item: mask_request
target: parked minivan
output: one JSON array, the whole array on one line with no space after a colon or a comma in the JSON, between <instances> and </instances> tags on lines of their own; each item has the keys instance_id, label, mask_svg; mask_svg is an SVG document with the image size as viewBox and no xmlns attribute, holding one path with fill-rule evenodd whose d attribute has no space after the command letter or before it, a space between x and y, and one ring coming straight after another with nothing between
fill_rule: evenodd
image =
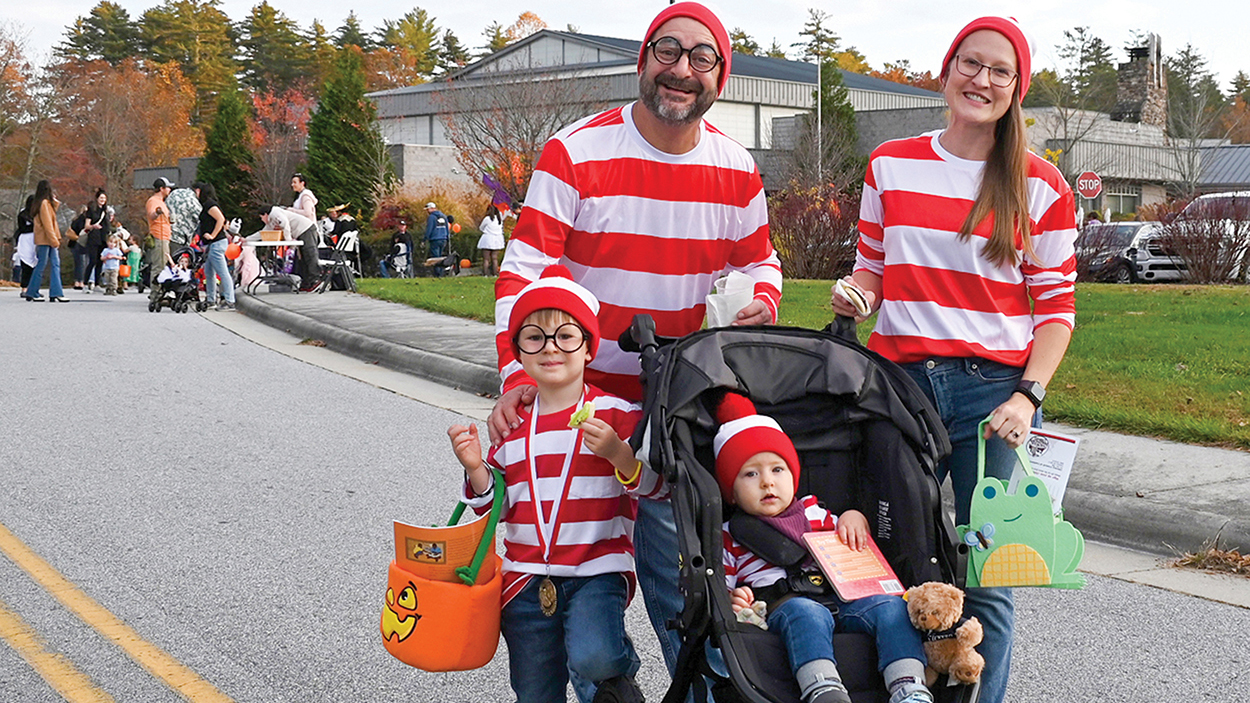
<instances>
[{"instance_id":1,"label":"parked minivan","mask_svg":"<svg viewBox=\"0 0 1250 703\"><path fill-rule=\"evenodd\" d=\"M1127 283L1177 281L1185 277L1185 264L1168 250L1162 238L1165 232L1160 222L1119 222L1086 226L1079 235L1076 243L1078 267L1078 273L1085 273L1091 280Z\"/></svg>"}]
</instances>

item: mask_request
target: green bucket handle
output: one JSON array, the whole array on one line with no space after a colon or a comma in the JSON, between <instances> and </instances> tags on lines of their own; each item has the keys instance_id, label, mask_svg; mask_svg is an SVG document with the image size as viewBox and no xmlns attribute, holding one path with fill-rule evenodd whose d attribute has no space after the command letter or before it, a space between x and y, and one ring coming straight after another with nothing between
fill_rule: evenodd
<instances>
[{"instance_id":1,"label":"green bucket handle","mask_svg":"<svg viewBox=\"0 0 1250 703\"><path fill-rule=\"evenodd\" d=\"M493 551L496 531L497 526L502 508L505 491L503 475L498 469L491 469L494 483L493 503L487 525L477 549L473 560L470 565L458 567L455 571L456 575L467 585L471 586L475 584L479 570L485 559L488 552ZM464 501L459 501L447 525L452 527L458 523L466 507Z\"/></svg>"}]
</instances>

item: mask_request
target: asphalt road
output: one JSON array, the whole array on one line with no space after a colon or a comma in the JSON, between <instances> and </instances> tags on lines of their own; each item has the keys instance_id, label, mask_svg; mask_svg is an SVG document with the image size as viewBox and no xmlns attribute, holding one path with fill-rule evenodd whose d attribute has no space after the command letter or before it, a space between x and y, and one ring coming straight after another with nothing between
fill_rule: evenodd
<instances>
[{"instance_id":1,"label":"asphalt road","mask_svg":"<svg viewBox=\"0 0 1250 703\"><path fill-rule=\"evenodd\" d=\"M240 701L510 701L504 646L482 671L432 675L403 666L383 651L377 626L392 546L391 520L431 524L447 517L455 499L460 474L444 430L465 417L259 347L196 314L147 313L143 296L108 298L71 292L73 304L26 303L4 289L0 307L0 402L5 409L0 443L0 525L148 643L180 662L229 699ZM1015 701L1238 700L1250 668L1250 610L1093 575L1084 592L1018 590L1019 625L1011 699ZM19 620L37 635L33 649L56 654L117 701L175 701L184 699L54 597L23 562L0 557L0 623ZM62 696L26 658L33 648L8 637L0 648L0 701L62 701ZM667 679L638 601L627 616L643 659L642 683L650 701L659 701ZM458 393L446 389L442 407L456 407Z\"/></svg>"}]
</instances>

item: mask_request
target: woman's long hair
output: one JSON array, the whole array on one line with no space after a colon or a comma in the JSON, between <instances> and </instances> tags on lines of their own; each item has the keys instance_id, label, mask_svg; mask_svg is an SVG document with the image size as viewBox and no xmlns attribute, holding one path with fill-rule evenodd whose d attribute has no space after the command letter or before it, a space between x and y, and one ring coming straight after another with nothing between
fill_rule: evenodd
<instances>
[{"instance_id":1,"label":"woman's long hair","mask_svg":"<svg viewBox=\"0 0 1250 703\"><path fill-rule=\"evenodd\" d=\"M483 219L491 219L502 224L502 215L499 209L492 204L488 208Z\"/></svg>"},{"instance_id":2,"label":"woman's long hair","mask_svg":"<svg viewBox=\"0 0 1250 703\"><path fill-rule=\"evenodd\" d=\"M38 182L34 196L34 200L30 209L30 214L33 219L37 218L44 201L54 202L54 194L53 189L49 181L45 179Z\"/></svg>"},{"instance_id":3,"label":"woman's long hair","mask_svg":"<svg viewBox=\"0 0 1250 703\"><path fill-rule=\"evenodd\" d=\"M998 266L1017 265L1016 236L1020 236L1025 255L1034 259L1035 253L1031 242L1027 192L1029 162L1025 122L1016 86L1008 111L995 124L995 142L985 166L979 192L971 210L960 231L961 240L968 241L973 229L988 217L993 216L992 232L982 251L983 258Z\"/></svg>"},{"instance_id":4,"label":"woman's long hair","mask_svg":"<svg viewBox=\"0 0 1250 703\"><path fill-rule=\"evenodd\" d=\"M218 204L218 200L215 188L211 183L203 182L196 182L192 187L193 190L200 190L199 199L202 204L207 203Z\"/></svg>"}]
</instances>

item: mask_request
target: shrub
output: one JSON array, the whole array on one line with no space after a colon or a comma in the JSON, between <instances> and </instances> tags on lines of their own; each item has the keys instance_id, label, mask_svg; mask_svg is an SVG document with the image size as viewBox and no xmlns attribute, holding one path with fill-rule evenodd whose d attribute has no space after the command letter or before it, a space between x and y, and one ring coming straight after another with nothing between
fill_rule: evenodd
<instances>
[{"instance_id":1,"label":"shrub","mask_svg":"<svg viewBox=\"0 0 1250 703\"><path fill-rule=\"evenodd\" d=\"M858 238L857 228L859 198L855 193L836 189L828 183L805 188L792 181L789 186L769 199L769 218L772 241L780 258L784 275L788 278L811 279L837 279L849 273L854 263Z\"/></svg>"},{"instance_id":2,"label":"shrub","mask_svg":"<svg viewBox=\"0 0 1250 703\"><path fill-rule=\"evenodd\" d=\"M1166 228L1162 240L1165 246L1185 262L1188 271L1187 278L1191 283L1226 283L1234 278L1244 283L1247 272L1247 260L1250 256L1250 209L1246 198L1224 197L1210 199L1203 197L1184 209Z\"/></svg>"},{"instance_id":3,"label":"shrub","mask_svg":"<svg viewBox=\"0 0 1250 703\"><path fill-rule=\"evenodd\" d=\"M401 218L407 220L419 257L424 255L424 230L427 216L425 206L429 202L434 202L442 212L453 218L454 222L461 225L461 232L451 234L451 249L464 258L475 260L477 256L476 246L480 233L478 225L490 202L490 195L480 188L466 183L441 179L433 179L419 183L403 185L382 198L372 223L376 233L370 242L376 252L389 250L391 236Z\"/></svg>"}]
</instances>

